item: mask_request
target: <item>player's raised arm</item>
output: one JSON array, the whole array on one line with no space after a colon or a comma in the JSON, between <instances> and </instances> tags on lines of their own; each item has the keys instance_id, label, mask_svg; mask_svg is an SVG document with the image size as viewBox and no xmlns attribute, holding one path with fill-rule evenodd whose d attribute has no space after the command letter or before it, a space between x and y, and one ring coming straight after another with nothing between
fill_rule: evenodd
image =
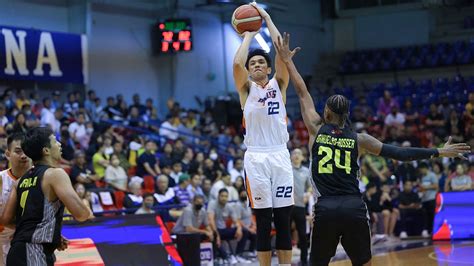
<instances>
[{"instance_id":1,"label":"player's raised arm","mask_svg":"<svg viewBox=\"0 0 474 266\"><path fill-rule=\"evenodd\" d=\"M289 73L286 65L277 53L275 60L275 77L278 82L281 91L283 95L284 102L286 102L286 90L288 86L289 80ZM273 22L269 14L262 8L258 6L256 2L252 2L251 5L255 7L258 11L263 19L265 20L266 24L271 36L272 42L276 42L281 36L279 31Z\"/></svg>"},{"instance_id":2,"label":"player's raised arm","mask_svg":"<svg viewBox=\"0 0 474 266\"><path fill-rule=\"evenodd\" d=\"M247 96L249 88L248 72L246 68L246 61L248 56L248 52L251 42L253 38L258 32L245 32L241 35L243 36L243 40L234 57L233 66L233 73L235 85L241 99L241 105L243 106L246 101L242 102L243 98L243 94Z\"/></svg>"},{"instance_id":3,"label":"player's raised arm","mask_svg":"<svg viewBox=\"0 0 474 266\"><path fill-rule=\"evenodd\" d=\"M306 85L303 79L299 73L292 59L292 57L301 49L298 47L291 51L289 48L289 42L290 36L285 32L283 40L280 37L274 44L278 55L285 64L291 78L292 82L294 86L299 99L301 111L303 118L305 124L309 132L313 136L317 134L318 128L322 121L320 115L316 112L313 100L310 94L307 89Z\"/></svg>"},{"instance_id":4,"label":"player's raised arm","mask_svg":"<svg viewBox=\"0 0 474 266\"><path fill-rule=\"evenodd\" d=\"M357 139L361 152L365 152L401 161L408 161L428 159L436 157L458 157L464 159L466 159L463 154L470 153L472 148L465 143L459 143L453 144L450 136L443 148L423 148L401 147L382 143L377 139L367 134L363 133L357 135Z\"/></svg>"}]
</instances>

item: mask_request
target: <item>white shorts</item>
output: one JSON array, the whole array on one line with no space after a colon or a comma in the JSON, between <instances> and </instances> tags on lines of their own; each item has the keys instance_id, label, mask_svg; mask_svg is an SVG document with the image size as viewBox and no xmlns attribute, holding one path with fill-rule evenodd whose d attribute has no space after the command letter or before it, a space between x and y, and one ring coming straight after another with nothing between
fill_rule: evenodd
<instances>
[{"instance_id":1,"label":"white shorts","mask_svg":"<svg viewBox=\"0 0 474 266\"><path fill-rule=\"evenodd\" d=\"M257 209L286 207L294 204L294 184L292 167L289 152L286 146L281 147L258 149L249 147L244 156L245 184L251 208Z\"/></svg>"}]
</instances>

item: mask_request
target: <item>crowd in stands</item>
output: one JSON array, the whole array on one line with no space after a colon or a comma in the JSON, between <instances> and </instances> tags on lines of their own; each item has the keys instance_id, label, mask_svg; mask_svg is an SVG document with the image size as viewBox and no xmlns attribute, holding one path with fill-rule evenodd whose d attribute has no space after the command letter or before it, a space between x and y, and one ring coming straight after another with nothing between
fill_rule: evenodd
<instances>
[{"instance_id":1,"label":"crowd in stands","mask_svg":"<svg viewBox=\"0 0 474 266\"><path fill-rule=\"evenodd\" d=\"M222 259L246 261L242 255L244 251L255 252L255 224L247 200L242 160L245 149L241 129L216 123L212 106L200 111L183 108L171 98L167 103L169 112L164 120L159 119L156 105L150 98L143 104L138 94L134 94L132 103L128 105L121 95L108 97L104 103L91 89L84 98L80 92L68 93L64 102L60 91L56 91L50 96L40 99L39 93L31 93L28 98L26 90L7 89L0 98L0 149L5 149L5 137L14 132L25 132L34 126L50 126L62 145L62 167L66 169L77 192L96 215L108 215L107 211L124 209L138 214L157 213L170 225L169 229L176 233L185 231L202 233L204 237L213 242ZM474 157L469 157L470 161L438 159L427 162L398 162L371 155L363 155L360 162L361 170L360 187L369 209L374 233L388 236L418 234L406 221L416 219L425 236L431 234L436 192L465 191L473 188L474 174ZM405 146L440 147L449 135L457 142L468 142L474 147L474 93L469 93L469 100L461 112L441 102L432 104L427 113L414 109L408 100L401 102L386 90L375 109L366 102L371 99L359 98L351 113L352 127L359 132L368 132L385 142ZM309 166L308 138L301 118L291 122L289 149L300 148L304 157L303 165ZM239 242L233 252L222 248L222 243L233 239ZM3 159L1 168L5 169L8 163ZM247 239L251 243L245 248Z\"/></svg>"}]
</instances>

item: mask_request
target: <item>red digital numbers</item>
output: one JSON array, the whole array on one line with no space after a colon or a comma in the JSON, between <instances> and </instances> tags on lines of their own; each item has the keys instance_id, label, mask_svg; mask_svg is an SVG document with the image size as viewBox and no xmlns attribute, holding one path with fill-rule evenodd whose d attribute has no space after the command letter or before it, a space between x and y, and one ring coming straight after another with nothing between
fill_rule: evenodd
<instances>
[{"instance_id":1,"label":"red digital numbers","mask_svg":"<svg viewBox=\"0 0 474 266\"><path fill-rule=\"evenodd\" d=\"M185 41L184 46L184 50L186 51L190 51L191 49L191 41Z\"/></svg>"},{"instance_id":2,"label":"red digital numbers","mask_svg":"<svg viewBox=\"0 0 474 266\"><path fill-rule=\"evenodd\" d=\"M174 39L173 38L174 33L170 31L165 31L167 32L162 32L162 34L164 41L170 42Z\"/></svg>"},{"instance_id":3,"label":"red digital numbers","mask_svg":"<svg viewBox=\"0 0 474 266\"><path fill-rule=\"evenodd\" d=\"M169 43L167 42L162 42L162 44L161 51L164 52L168 52L169 48Z\"/></svg>"},{"instance_id":4,"label":"red digital numbers","mask_svg":"<svg viewBox=\"0 0 474 266\"><path fill-rule=\"evenodd\" d=\"M189 41L190 39L191 32L189 31L180 31L178 37L180 41Z\"/></svg>"},{"instance_id":5,"label":"red digital numbers","mask_svg":"<svg viewBox=\"0 0 474 266\"><path fill-rule=\"evenodd\" d=\"M175 51L179 51L180 49L180 42L173 42L173 44L172 45Z\"/></svg>"},{"instance_id":6,"label":"red digital numbers","mask_svg":"<svg viewBox=\"0 0 474 266\"><path fill-rule=\"evenodd\" d=\"M182 51L191 51L192 47L191 34L193 33L189 30L185 30L177 31L167 30L161 32L162 39L161 44L161 52L166 53ZM165 25L160 23L158 27L162 30L165 29Z\"/></svg>"}]
</instances>

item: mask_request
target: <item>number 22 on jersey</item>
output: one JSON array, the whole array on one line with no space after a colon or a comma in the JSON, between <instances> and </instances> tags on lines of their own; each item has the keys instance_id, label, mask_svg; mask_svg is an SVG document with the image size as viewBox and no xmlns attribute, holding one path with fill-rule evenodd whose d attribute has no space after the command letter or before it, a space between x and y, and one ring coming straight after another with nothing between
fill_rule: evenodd
<instances>
[{"instance_id":1,"label":"number 22 on jersey","mask_svg":"<svg viewBox=\"0 0 474 266\"><path fill-rule=\"evenodd\" d=\"M334 151L329 147L324 146L320 146L318 150L318 155L325 155L319 162L318 167L318 172L321 174L333 174L333 164L329 163L332 158L337 168L345 170L346 174L350 174L351 170L351 151L344 151L345 158L344 159L344 164L341 164L341 154L342 150L338 149L334 149Z\"/></svg>"}]
</instances>

